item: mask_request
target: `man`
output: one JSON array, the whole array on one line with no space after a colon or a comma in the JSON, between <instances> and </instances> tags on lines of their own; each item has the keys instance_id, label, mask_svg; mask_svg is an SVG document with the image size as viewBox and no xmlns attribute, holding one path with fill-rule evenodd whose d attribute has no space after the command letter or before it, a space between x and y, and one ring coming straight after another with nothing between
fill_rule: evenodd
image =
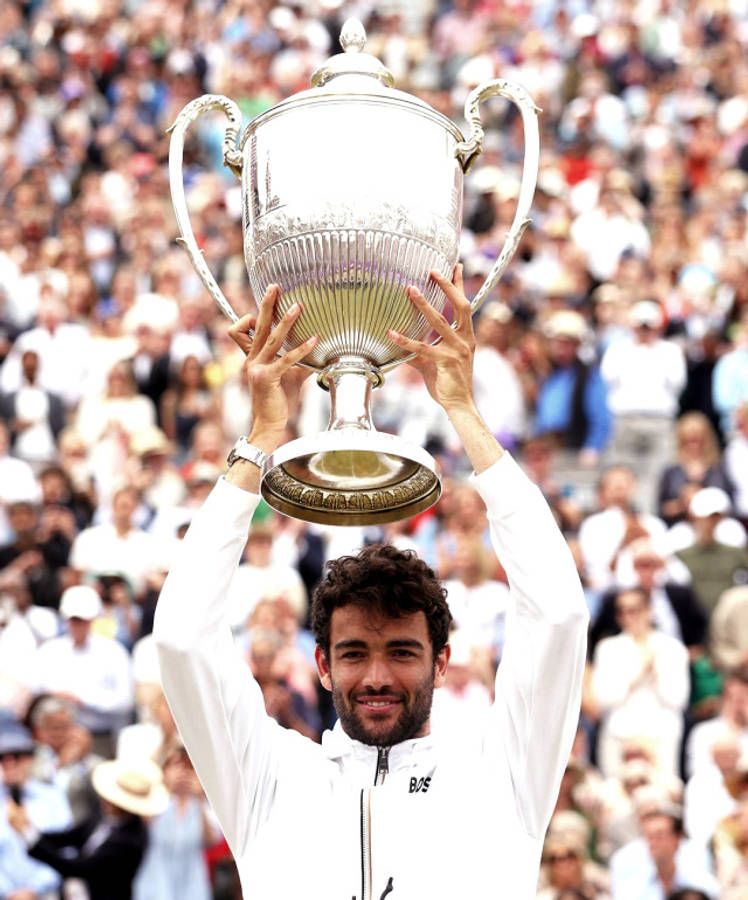
<instances>
[{"instance_id":1,"label":"man","mask_svg":"<svg viewBox=\"0 0 748 900\"><path fill-rule=\"evenodd\" d=\"M452 282L432 272L454 309L455 329L412 287L409 299L443 339L433 348L390 332L391 339L415 358L430 394L448 415L475 470L474 483L487 502L496 545L512 587L505 648L497 680L497 699L479 735L455 734L438 743L430 733L431 692L443 683L449 658L448 633L451 618L440 583L425 563L394 548L375 546L333 563L314 597L312 613L319 678L333 698L340 721L319 745L281 728L266 715L259 687L234 649L224 610L227 589L242 552L260 485L260 468L248 459L234 463L194 518L158 603L154 632L160 656L164 688L188 750L236 859L245 896L272 898L452 898L504 893L516 900L534 898L542 844L576 728L588 615L573 561L544 501L477 415L472 392L473 337L471 316L459 268ZM256 318L244 317L231 332L246 354L253 413L250 444L270 454L282 439L289 407L303 373L291 368L314 347L315 337L277 359L276 354L300 313L296 304L270 329L278 288L268 289Z\"/></svg>"},{"instance_id":2,"label":"man","mask_svg":"<svg viewBox=\"0 0 748 900\"><path fill-rule=\"evenodd\" d=\"M658 303L646 300L635 303L630 314L633 335L631 339L617 341L606 350L601 362L601 374L608 386L609 405L616 421L610 455L611 460L635 468L639 475L641 490L638 498L643 508L651 512L655 507L656 485L662 471L676 456L674 423L680 393L686 383L686 366L683 351L675 342L663 338L664 316Z\"/></svg>"},{"instance_id":3,"label":"man","mask_svg":"<svg viewBox=\"0 0 748 900\"><path fill-rule=\"evenodd\" d=\"M579 543L590 585L594 590L603 591L618 585L622 560L626 562L627 550L635 540L646 536L657 542L667 533L664 522L655 516L638 512L634 505L634 498L637 491L637 480L632 470L625 466L615 465L606 470L601 477L598 488L598 500L600 511L586 517L579 528Z\"/></svg>"},{"instance_id":4,"label":"man","mask_svg":"<svg viewBox=\"0 0 748 900\"><path fill-rule=\"evenodd\" d=\"M692 499L689 505L689 517L694 529L695 540L692 545L676 552L675 556L681 560L690 572L693 588L701 604L710 617L715 609L723 592L733 587L748 584L748 550L744 547L730 546L719 541L717 531L727 510L726 495L720 496L723 492L715 493L715 489L702 489Z\"/></svg>"},{"instance_id":5,"label":"man","mask_svg":"<svg viewBox=\"0 0 748 900\"><path fill-rule=\"evenodd\" d=\"M67 700L73 705L77 721L94 735L94 748L104 756L111 748L112 734L127 723L133 707L133 692L130 660L127 652L117 640L92 632L92 623L101 613L100 597L91 586L76 585L66 589L61 598L60 613L66 624L66 635L46 641L39 647L33 661L33 673L35 692L52 694Z\"/></svg>"},{"instance_id":6,"label":"man","mask_svg":"<svg viewBox=\"0 0 748 900\"><path fill-rule=\"evenodd\" d=\"M610 867L613 900L664 900L679 888L693 888L701 890L713 900L718 896L718 885L714 877L707 848L686 839L683 833L681 809L671 804L663 803L657 808L648 809L640 818L641 838L634 840L612 855Z\"/></svg>"},{"instance_id":7,"label":"man","mask_svg":"<svg viewBox=\"0 0 748 900\"><path fill-rule=\"evenodd\" d=\"M69 827L73 823L65 791L57 785L48 784L33 777L32 771L35 747L31 733L19 723L9 722L0 731L0 898L26 897L41 900L52 900L57 897L61 881L60 876L47 865L30 857L25 844L11 826L10 811L15 804L22 805L29 820L39 830L58 831Z\"/></svg>"},{"instance_id":8,"label":"man","mask_svg":"<svg viewBox=\"0 0 748 900\"><path fill-rule=\"evenodd\" d=\"M144 590L148 574L161 568L159 556L162 550L159 540L135 525L135 516L140 500L140 493L132 486L123 486L115 492L112 499L111 522L95 525L81 531L74 540L70 554L70 566L82 575L91 576L106 572L120 574L128 580L137 594Z\"/></svg>"},{"instance_id":9,"label":"man","mask_svg":"<svg viewBox=\"0 0 748 900\"><path fill-rule=\"evenodd\" d=\"M584 318L576 311L563 309L555 312L549 317L545 327L552 370L540 385L537 403L537 414L534 429L535 435L552 435L558 440L560 448L556 461L556 478L564 484L583 488L583 494L592 494L600 457L609 439L611 428L611 419L607 403L607 390L597 365L585 362L580 356L580 350L588 330ZM589 505L593 497L582 495L582 505Z\"/></svg>"}]
</instances>

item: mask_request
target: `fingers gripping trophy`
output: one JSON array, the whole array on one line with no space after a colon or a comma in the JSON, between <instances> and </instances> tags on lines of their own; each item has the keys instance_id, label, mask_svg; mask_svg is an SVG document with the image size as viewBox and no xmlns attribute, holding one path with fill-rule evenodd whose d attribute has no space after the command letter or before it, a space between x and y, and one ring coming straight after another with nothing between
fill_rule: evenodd
<instances>
[{"instance_id":1,"label":"fingers gripping trophy","mask_svg":"<svg viewBox=\"0 0 748 900\"><path fill-rule=\"evenodd\" d=\"M297 303L301 310L285 337L281 353L304 354L298 364L316 372L319 385L330 392L331 414L328 429L317 435L295 439L278 448L263 464L261 492L268 504L283 513L307 521L346 525L383 523L406 518L430 507L440 496L440 483L434 459L421 447L375 429L370 414L371 391L383 384L385 373L410 357L407 345L426 340L444 321L445 291L457 261L462 214L463 177L481 152L483 136L479 107L484 99L500 95L514 103L521 114L525 135L525 159L516 213L502 250L471 305L474 313L502 276L526 228L536 182L539 156L538 109L523 87L497 78L475 88L466 101L465 118L471 130L467 139L451 121L418 98L393 88L393 76L376 58L364 52L366 36L360 21L346 21L340 39L343 50L313 72L311 89L297 93L253 119L240 136L241 112L232 99L208 94L189 102L173 124L169 160L171 193L182 244L211 296L232 322L238 319L205 263L190 224L182 176L183 145L188 126L207 110L222 110L228 119L223 142L223 161L242 182L244 255L253 294L273 304L276 323Z\"/></svg>"}]
</instances>

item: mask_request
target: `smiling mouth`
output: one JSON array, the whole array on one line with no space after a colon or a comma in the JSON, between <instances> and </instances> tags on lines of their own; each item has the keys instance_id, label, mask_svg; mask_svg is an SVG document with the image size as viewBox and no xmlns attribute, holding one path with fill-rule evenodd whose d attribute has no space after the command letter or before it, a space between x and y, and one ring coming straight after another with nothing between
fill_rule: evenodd
<instances>
[{"instance_id":1,"label":"smiling mouth","mask_svg":"<svg viewBox=\"0 0 748 900\"><path fill-rule=\"evenodd\" d=\"M387 711L400 704L401 700L394 699L359 699L357 702L366 709L377 712Z\"/></svg>"}]
</instances>

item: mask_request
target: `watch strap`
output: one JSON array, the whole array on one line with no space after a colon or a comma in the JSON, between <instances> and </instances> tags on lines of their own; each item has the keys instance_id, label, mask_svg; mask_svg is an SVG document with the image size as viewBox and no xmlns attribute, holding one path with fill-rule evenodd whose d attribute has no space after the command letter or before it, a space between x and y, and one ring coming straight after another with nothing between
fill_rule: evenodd
<instances>
[{"instance_id":1,"label":"watch strap","mask_svg":"<svg viewBox=\"0 0 748 900\"><path fill-rule=\"evenodd\" d=\"M247 438L243 436L236 441L227 458L228 467L231 467L237 459L244 459L256 465L262 469L268 458L267 454L262 450L249 442Z\"/></svg>"}]
</instances>

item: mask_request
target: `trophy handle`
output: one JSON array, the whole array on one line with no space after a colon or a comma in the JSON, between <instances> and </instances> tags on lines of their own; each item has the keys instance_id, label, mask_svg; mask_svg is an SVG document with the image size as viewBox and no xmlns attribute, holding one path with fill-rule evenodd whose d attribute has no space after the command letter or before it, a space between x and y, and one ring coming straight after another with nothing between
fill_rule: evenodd
<instances>
[{"instance_id":1,"label":"trophy handle","mask_svg":"<svg viewBox=\"0 0 748 900\"><path fill-rule=\"evenodd\" d=\"M220 108L229 119L223 139L223 162L237 177L241 178L242 168L242 154L236 149L242 118L238 104L224 96L207 94L190 102L182 109L174 123L167 131L171 136L169 152L169 170L170 188L177 225L181 236L176 241L185 248L196 271L208 291L223 312L232 322L237 322L238 318L206 264L203 253L198 246L191 226L184 189L182 165L185 133L190 124L206 111Z\"/></svg>"},{"instance_id":2,"label":"trophy handle","mask_svg":"<svg viewBox=\"0 0 748 900\"><path fill-rule=\"evenodd\" d=\"M523 86L501 79L494 79L478 86L469 94L465 104L465 117L471 128L471 134L468 140L458 143L455 152L461 159L463 171L467 173L482 151L484 132L481 121L479 107L482 101L497 96L506 98L518 107L522 117L525 143L525 152L521 182L515 215L509 232L498 257L472 302L471 309L473 313L477 311L500 279L506 267L513 256L524 232L531 221L528 217L534 195L539 165L539 137L538 116L541 111Z\"/></svg>"}]
</instances>

